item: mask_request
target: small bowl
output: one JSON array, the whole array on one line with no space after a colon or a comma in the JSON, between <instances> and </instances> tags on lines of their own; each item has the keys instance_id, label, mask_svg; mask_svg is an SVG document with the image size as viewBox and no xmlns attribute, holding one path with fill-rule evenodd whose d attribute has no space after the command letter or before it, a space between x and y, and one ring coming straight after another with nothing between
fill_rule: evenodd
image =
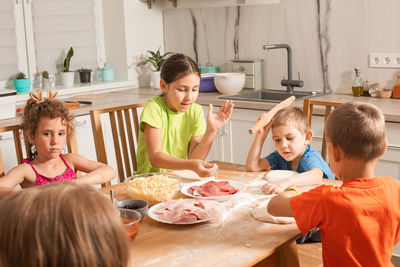
<instances>
[{"instance_id":1,"label":"small bowl","mask_svg":"<svg viewBox=\"0 0 400 267\"><path fill-rule=\"evenodd\" d=\"M128 235L132 242L134 240L139 230L140 226L141 216L140 212L134 210L121 208L118 208L119 213L123 223L124 228L126 229Z\"/></svg>"},{"instance_id":2,"label":"small bowl","mask_svg":"<svg viewBox=\"0 0 400 267\"><path fill-rule=\"evenodd\" d=\"M378 99L379 98L387 99L391 97L392 93L392 89L377 89L376 91Z\"/></svg>"},{"instance_id":3,"label":"small bowl","mask_svg":"<svg viewBox=\"0 0 400 267\"><path fill-rule=\"evenodd\" d=\"M181 186L181 177L171 173L167 173L155 172L153 173L147 173L139 174L129 177L125 179L124 183L128 192L131 197L135 199L139 199L143 200L147 202L149 206L172 199L179 193Z\"/></svg>"},{"instance_id":4,"label":"small bowl","mask_svg":"<svg viewBox=\"0 0 400 267\"><path fill-rule=\"evenodd\" d=\"M135 210L141 213L141 221L145 217L148 211L148 204L146 201L137 199L126 199L128 200L123 200L119 201L114 204L115 207L120 208Z\"/></svg>"},{"instance_id":5,"label":"small bowl","mask_svg":"<svg viewBox=\"0 0 400 267\"><path fill-rule=\"evenodd\" d=\"M239 92L243 89L245 82L245 73L215 73L214 76L214 82L217 89L220 93L225 94L234 94Z\"/></svg>"}]
</instances>

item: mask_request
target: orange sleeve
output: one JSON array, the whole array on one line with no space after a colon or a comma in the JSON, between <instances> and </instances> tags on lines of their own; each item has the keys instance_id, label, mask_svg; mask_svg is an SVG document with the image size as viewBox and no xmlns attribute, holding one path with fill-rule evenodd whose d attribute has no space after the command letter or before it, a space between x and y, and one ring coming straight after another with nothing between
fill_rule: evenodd
<instances>
[{"instance_id":1,"label":"orange sleeve","mask_svg":"<svg viewBox=\"0 0 400 267\"><path fill-rule=\"evenodd\" d=\"M331 186L322 185L318 187L294 197L290 200L290 204L292 209L293 216L299 229L302 233L306 233L310 230L315 227L319 227L325 216L324 203L324 196L329 188Z\"/></svg>"}]
</instances>

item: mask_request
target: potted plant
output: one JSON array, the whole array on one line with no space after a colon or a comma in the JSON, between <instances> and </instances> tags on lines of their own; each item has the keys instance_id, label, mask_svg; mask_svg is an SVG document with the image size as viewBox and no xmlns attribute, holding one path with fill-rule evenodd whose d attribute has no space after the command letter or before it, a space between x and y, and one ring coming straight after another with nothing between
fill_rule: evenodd
<instances>
[{"instance_id":1,"label":"potted plant","mask_svg":"<svg viewBox=\"0 0 400 267\"><path fill-rule=\"evenodd\" d=\"M18 92L24 93L29 92L31 85L31 80L30 78L26 78L26 74L22 72L20 72L16 74L14 80L14 85L16 89L17 93Z\"/></svg>"},{"instance_id":2,"label":"potted plant","mask_svg":"<svg viewBox=\"0 0 400 267\"><path fill-rule=\"evenodd\" d=\"M51 89L52 85L52 84L54 81L54 76L50 77L48 71L42 71L41 73L42 77L41 82L41 87L44 91L45 90Z\"/></svg>"},{"instance_id":3,"label":"potted plant","mask_svg":"<svg viewBox=\"0 0 400 267\"><path fill-rule=\"evenodd\" d=\"M80 82L83 83L90 83L91 81L91 79L92 69L91 69L82 68L78 70L80 77Z\"/></svg>"},{"instance_id":4,"label":"potted plant","mask_svg":"<svg viewBox=\"0 0 400 267\"><path fill-rule=\"evenodd\" d=\"M153 88L160 88L160 73L161 67L164 62L166 58L169 54L172 54L172 52L167 52L163 54L162 55L160 51L161 47L156 51L151 51L149 50L147 51L150 55L145 59L137 64L138 67L143 66L150 62L153 66L155 70L151 73L151 79Z\"/></svg>"},{"instance_id":5,"label":"potted plant","mask_svg":"<svg viewBox=\"0 0 400 267\"><path fill-rule=\"evenodd\" d=\"M74 51L72 47L71 46L63 62L62 67L61 77L63 85L67 87L72 87L74 83L74 75L75 75L74 71L70 71L70 61L73 55L74 55Z\"/></svg>"}]
</instances>

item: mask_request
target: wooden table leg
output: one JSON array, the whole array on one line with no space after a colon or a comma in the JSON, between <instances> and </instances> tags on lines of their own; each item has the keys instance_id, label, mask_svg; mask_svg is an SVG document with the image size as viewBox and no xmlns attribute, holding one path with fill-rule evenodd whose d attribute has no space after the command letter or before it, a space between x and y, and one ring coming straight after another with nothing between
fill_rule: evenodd
<instances>
[{"instance_id":1,"label":"wooden table leg","mask_svg":"<svg viewBox=\"0 0 400 267\"><path fill-rule=\"evenodd\" d=\"M279 250L280 254L280 267L290 267L294 266L295 267L300 267L299 260L297 249L296 241L295 240L290 243L284 246Z\"/></svg>"}]
</instances>

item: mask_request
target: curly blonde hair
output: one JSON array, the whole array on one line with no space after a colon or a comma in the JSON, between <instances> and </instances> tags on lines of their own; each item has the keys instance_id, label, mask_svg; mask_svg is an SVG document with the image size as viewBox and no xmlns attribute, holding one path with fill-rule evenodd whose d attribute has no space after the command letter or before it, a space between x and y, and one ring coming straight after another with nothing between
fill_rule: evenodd
<instances>
[{"instance_id":1,"label":"curly blonde hair","mask_svg":"<svg viewBox=\"0 0 400 267\"><path fill-rule=\"evenodd\" d=\"M25 106L23 115L22 120L22 127L24 134L25 139L29 141L29 137L33 138L36 134L36 133L40 119L44 117L52 119L60 118L63 124L65 124L67 129L67 138L73 133L74 127L74 119L62 102L56 99L57 93L50 90L47 93L48 97L44 98L40 89L36 94L31 92L30 97ZM30 154L30 158L34 157Z\"/></svg>"}]
</instances>

